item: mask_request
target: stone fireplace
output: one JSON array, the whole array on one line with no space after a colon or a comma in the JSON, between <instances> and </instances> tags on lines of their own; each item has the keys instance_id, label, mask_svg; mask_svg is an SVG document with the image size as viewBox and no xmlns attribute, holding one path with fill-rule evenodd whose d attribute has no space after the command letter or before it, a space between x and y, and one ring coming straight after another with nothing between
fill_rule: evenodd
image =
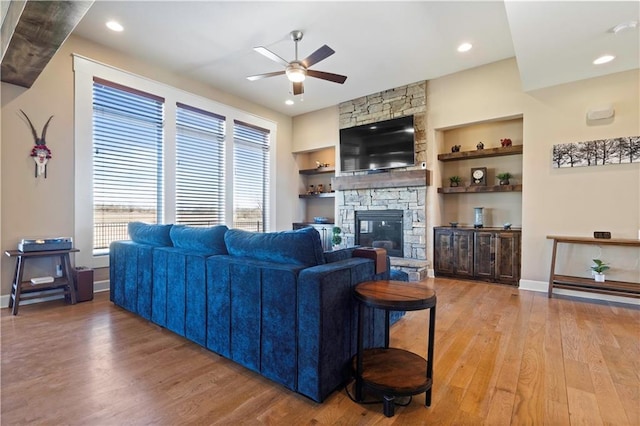
<instances>
[{"instance_id":1,"label":"stone fireplace","mask_svg":"<svg viewBox=\"0 0 640 426\"><path fill-rule=\"evenodd\" d=\"M422 164L426 159L426 82L418 82L339 104L340 129L410 115L414 115L415 166L390 170L384 173L370 174L366 172L345 172L334 178L333 187L336 191L337 223L341 228L348 245L358 244L370 246L378 245L387 249L392 259L392 268L406 271L412 281L426 278L427 271L426 250L426 192L429 174ZM392 226L388 225L390 211L402 218ZM400 236L388 237L388 231L397 225ZM378 235L371 232L377 227L382 232ZM365 222L366 232L361 231Z\"/></svg>"}]
</instances>

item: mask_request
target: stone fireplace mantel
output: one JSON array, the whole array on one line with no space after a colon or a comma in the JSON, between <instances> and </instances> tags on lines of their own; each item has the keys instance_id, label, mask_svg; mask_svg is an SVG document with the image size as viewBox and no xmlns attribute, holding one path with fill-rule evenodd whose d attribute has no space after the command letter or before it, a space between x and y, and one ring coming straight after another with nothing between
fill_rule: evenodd
<instances>
[{"instance_id":1,"label":"stone fireplace mantel","mask_svg":"<svg viewBox=\"0 0 640 426\"><path fill-rule=\"evenodd\" d=\"M430 182L430 174L428 170L423 169L417 170L393 171L380 173L348 176L340 176L332 178L332 188L335 190L376 189L421 186L429 186Z\"/></svg>"}]
</instances>

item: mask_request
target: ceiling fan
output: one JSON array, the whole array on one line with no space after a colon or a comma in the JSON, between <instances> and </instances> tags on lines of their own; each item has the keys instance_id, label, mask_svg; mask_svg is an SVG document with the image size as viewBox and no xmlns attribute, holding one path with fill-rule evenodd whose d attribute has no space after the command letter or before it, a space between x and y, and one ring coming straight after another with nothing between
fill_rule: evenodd
<instances>
[{"instance_id":1,"label":"ceiling fan","mask_svg":"<svg viewBox=\"0 0 640 426\"><path fill-rule=\"evenodd\" d=\"M303 82L307 76L342 84L346 81L347 77L342 75L320 71L310 70L309 67L325 59L336 52L328 46L324 45L311 54L306 59L298 60L298 42L303 38L303 32L299 30L295 30L290 33L291 38L295 44L295 60L289 62L262 46L256 47L253 50L276 62L284 66L286 70L255 75L246 78L251 81L284 74L293 83L293 94L298 95L304 93Z\"/></svg>"}]
</instances>

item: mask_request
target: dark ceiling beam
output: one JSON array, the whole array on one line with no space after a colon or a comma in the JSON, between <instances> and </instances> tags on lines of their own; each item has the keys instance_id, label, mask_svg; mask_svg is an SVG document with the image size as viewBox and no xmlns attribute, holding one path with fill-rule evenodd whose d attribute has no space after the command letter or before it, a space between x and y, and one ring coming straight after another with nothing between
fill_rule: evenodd
<instances>
[{"instance_id":1,"label":"dark ceiling beam","mask_svg":"<svg viewBox=\"0 0 640 426\"><path fill-rule=\"evenodd\" d=\"M4 41L6 32L10 37L6 50L3 41L2 61L0 71L1 81L24 87L30 88L51 59L92 5L94 1L38 1L30 0L25 2L10 2L17 4L14 11L11 4L7 14L8 19L12 12L12 19L3 21L0 31ZM16 10L20 8L20 3L24 3L22 12L16 20Z\"/></svg>"}]
</instances>

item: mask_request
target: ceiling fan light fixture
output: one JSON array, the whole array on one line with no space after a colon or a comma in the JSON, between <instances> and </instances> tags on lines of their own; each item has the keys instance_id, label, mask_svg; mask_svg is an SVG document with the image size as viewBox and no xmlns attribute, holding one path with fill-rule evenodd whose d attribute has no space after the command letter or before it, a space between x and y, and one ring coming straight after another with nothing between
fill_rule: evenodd
<instances>
[{"instance_id":1,"label":"ceiling fan light fixture","mask_svg":"<svg viewBox=\"0 0 640 426\"><path fill-rule=\"evenodd\" d=\"M306 77L306 70L303 66L299 64L294 62L287 67L285 72L289 81L295 83L299 83L304 81Z\"/></svg>"}]
</instances>

